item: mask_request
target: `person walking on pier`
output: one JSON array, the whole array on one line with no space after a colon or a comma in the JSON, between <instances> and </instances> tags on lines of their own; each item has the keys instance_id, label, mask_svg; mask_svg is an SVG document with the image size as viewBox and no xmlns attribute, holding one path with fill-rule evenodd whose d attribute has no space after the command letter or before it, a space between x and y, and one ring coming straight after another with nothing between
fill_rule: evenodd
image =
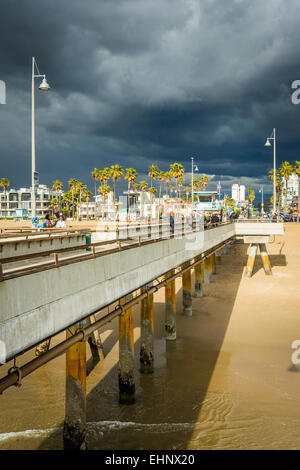
<instances>
[{"instance_id":1,"label":"person walking on pier","mask_svg":"<svg viewBox=\"0 0 300 470\"><path fill-rule=\"evenodd\" d=\"M174 218L174 212L170 212L170 228L171 234L174 234L175 223Z\"/></svg>"}]
</instances>

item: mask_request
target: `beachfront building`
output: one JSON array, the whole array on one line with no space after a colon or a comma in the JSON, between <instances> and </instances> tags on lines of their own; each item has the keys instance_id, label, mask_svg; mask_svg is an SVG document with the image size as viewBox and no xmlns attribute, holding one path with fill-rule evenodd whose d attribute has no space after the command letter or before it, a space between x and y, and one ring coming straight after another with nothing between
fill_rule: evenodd
<instances>
[{"instance_id":1,"label":"beachfront building","mask_svg":"<svg viewBox=\"0 0 300 470\"><path fill-rule=\"evenodd\" d=\"M4 218L31 217L31 188L21 188L17 190L12 188L5 192L0 192L0 218ZM45 185L40 184L38 187L36 197L36 215L42 219L50 210L49 203L52 198L57 198L57 194L55 190L49 188Z\"/></svg>"},{"instance_id":2,"label":"beachfront building","mask_svg":"<svg viewBox=\"0 0 300 470\"><path fill-rule=\"evenodd\" d=\"M194 195L193 210L196 211L219 211L221 208L221 201L219 201L219 193L216 191L194 191Z\"/></svg>"},{"instance_id":3,"label":"beachfront building","mask_svg":"<svg viewBox=\"0 0 300 470\"><path fill-rule=\"evenodd\" d=\"M246 190L245 185L235 184L233 184L232 187L232 200L233 198L236 203L236 204L240 204L245 203L246 199Z\"/></svg>"},{"instance_id":4,"label":"beachfront building","mask_svg":"<svg viewBox=\"0 0 300 470\"><path fill-rule=\"evenodd\" d=\"M284 178L282 178L283 187L282 198L282 205L285 206L290 206L293 200L298 199L299 193L299 179L297 175L293 173L287 181L287 184Z\"/></svg>"}]
</instances>

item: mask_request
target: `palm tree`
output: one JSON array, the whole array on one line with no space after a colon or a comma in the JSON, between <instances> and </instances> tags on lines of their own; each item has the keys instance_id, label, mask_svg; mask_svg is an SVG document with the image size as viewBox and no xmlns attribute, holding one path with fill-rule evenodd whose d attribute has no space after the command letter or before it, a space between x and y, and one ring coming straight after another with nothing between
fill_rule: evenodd
<instances>
[{"instance_id":1,"label":"palm tree","mask_svg":"<svg viewBox=\"0 0 300 470\"><path fill-rule=\"evenodd\" d=\"M189 194L191 189L188 185L186 188L185 186L186 200L188 203Z\"/></svg>"},{"instance_id":2,"label":"palm tree","mask_svg":"<svg viewBox=\"0 0 300 470\"><path fill-rule=\"evenodd\" d=\"M96 202L97 186L97 182L99 179L100 174L100 170L96 168L94 168L94 169L91 173L91 175L94 180L95 199Z\"/></svg>"},{"instance_id":3,"label":"palm tree","mask_svg":"<svg viewBox=\"0 0 300 470\"><path fill-rule=\"evenodd\" d=\"M78 182L75 178L71 178L68 183L72 194L72 216L74 219L74 200L75 192L77 188Z\"/></svg>"},{"instance_id":4,"label":"palm tree","mask_svg":"<svg viewBox=\"0 0 300 470\"><path fill-rule=\"evenodd\" d=\"M157 177L160 183L159 195L159 199L161 198L161 194L162 184L164 180L165 182L165 173L162 171L160 171Z\"/></svg>"},{"instance_id":5,"label":"palm tree","mask_svg":"<svg viewBox=\"0 0 300 470\"><path fill-rule=\"evenodd\" d=\"M284 178L285 182L286 190L287 188L288 181L293 172L293 168L291 164L287 161L286 161L282 163L279 169L279 171L282 177Z\"/></svg>"},{"instance_id":6,"label":"palm tree","mask_svg":"<svg viewBox=\"0 0 300 470\"><path fill-rule=\"evenodd\" d=\"M63 187L63 183L61 181L57 180L56 179L53 183L53 190L54 188L57 194L57 198L59 202L58 206L61 206L61 199L59 193L62 189Z\"/></svg>"},{"instance_id":7,"label":"palm tree","mask_svg":"<svg viewBox=\"0 0 300 470\"><path fill-rule=\"evenodd\" d=\"M58 202L56 198L52 198L49 203L50 208L51 206L52 211L52 215L54 215L54 212L57 210Z\"/></svg>"},{"instance_id":8,"label":"palm tree","mask_svg":"<svg viewBox=\"0 0 300 470\"><path fill-rule=\"evenodd\" d=\"M160 172L158 167L155 165L151 165L148 169L148 175L150 176L151 182L151 188L152 186L152 180L156 180L156 179Z\"/></svg>"},{"instance_id":9,"label":"palm tree","mask_svg":"<svg viewBox=\"0 0 300 470\"><path fill-rule=\"evenodd\" d=\"M295 161L295 166L294 164L293 172L298 178L298 223L300 220L300 161Z\"/></svg>"},{"instance_id":10,"label":"palm tree","mask_svg":"<svg viewBox=\"0 0 300 470\"><path fill-rule=\"evenodd\" d=\"M175 187L173 186L175 185L171 185L169 186L171 195L171 198Z\"/></svg>"},{"instance_id":11,"label":"palm tree","mask_svg":"<svg viewBox=\"0 0 300 470\"><path fill-rule=\"evenodd\" d=\"M150 186L149 191L151 195L151 196L152 201L154 197L157 192L157 189L153 187L151 187Z\"/></svg>"},{"instance_id":12,"label":"palm tree","mask_svg":"<svg viewBox=\"0 0 300 470\"><path fill-rule=\"evenodd\" d=\"M85 190L83 194L83 196L85 199L86 204L87 218L87 222L89 219L89 213L88 208L89 210L89 204L92 194L92 192L88 190Z\"/></svg>"},{"instance_id":13,"label":"palm tree","mask_svg":"<svg viewBox=\"0 0 300 470\"><path fill-rule=\"evenodd\" d=\"M113 201L115 205L116 195L116 182L120 180L124 172L123 167L117 164L113 165L112 164L110 171L111 169L111 177L113 181Z\"/></svg>"},{"instance_id":14,"label":"palm tree","mask_svg":"<svg viewBox=\"0 0 300 470\"><path fill-rule=\"evenodd\" d=\"M136 194L140 188L140 184L139 183L135 183L134 185L133 183L133 187L135 191Z\"/></svg>"},{"instance_id":15,"label":"palm tree","mask_svg":"<svg viewBox=\"0 0 300 470\"><path fill-rule=\"evenodd\" d=\"M102 171L99 178L101 182L101 184L106 184L109 180L111 177L111 169L107 167L105 167Z\"/></svg>"},{"instance_id":16,"label":"palm tree","mask_svg":"<svg viewBox=\"0 0 300 470\"><path fill-rule=\"evenodd\" d=\"M201 183L201 185L204 191L205 191L206 188L208 184L209 180L208 176L204 174L203 174L200 179Z\"/></svg>"},{"instance_id":17,"label":"palm tree","mask_svg":"<svg viewBox=\"0 0 300 470\"><path fill-rule=\"evenodd\" d=\"M81 209L82 197L84 193L87 188L87 187L84 183L80 182L78 182L77 187L77 189L79 193L79 205L81 211ZM79 219L79 212L77 209L77 222Z\"/></svg>"},{"instance_id":18,"label":"palm tree","mask_svg":"<svg viewBox=\"0 0 300 470\"><path fill-rule=\"evenodd\" d=\"M249 195L249 199L251 205L252 204L255 198L255 191L253 190L252 189Z\"/></svg>"},{"instance_id":19,"label":"palm tree","mask_svg":"<svg viewBox=\"0 0 300 470\"><path fill-rule=\"evenodd\" d=\"M168 171L164 173L164 177L166 184L166 191L168 197L168 191L169 183L170 183L172 179L172 175L170 171Z\"/></svg>"},{"instance_id":20,"label":"palm tree","mask_svg":"<svg viewBox=\"0 0 300 470\"><path fill-rule=\"evenodd\" d=\"M129 203L130 185L134 183L136 181L138 174L136 170L132 168L128 168L127 167L126 172L124 179L126 179L128 182L127 202L127 218L128 220Z\"/></svg>"},{"instance_id":21,"label":"palm tree","mask_svg":"<svg viewBox=\"0 0 300 470\"><path fill-rule=\"evenodd\" d=\"M140 189L143 193L144 192L146 191L148 187L148 183L146 181L142 181L139 183Z\"/></svg>"},{"instance_id":22,"label":"palm tree","mask_svg":"<svg viewBox=\"0 0 300 470\"><path fill-rule=\"evenodd\" d=\"M182 177L184 173L184 166L178 163L174 163L170 165L170 171L171 175L175 178L176 182L176 192L178 198L178 179Z\"/></svg>"},{"instance_id":23,"label":"palm tree","mask_svg":"<svg viewBox=\"0 0 300 470\"><path fill-rule=\"evenodd\" d=\"M70 205L72 201L72 192L70 191L66 191L63 196L63 198L62 198L64 202L65 202L67 207L66 207L69 214L70 216Z\"/></svg>"},{"instance_id":24,"label":"palm tree","mask_svg":"<svg viewBox=\"0 0 300 470\"><path fill-rule=\"evenodd\" d=\"M4 193L4 196L7 204L7 188L8 188L10 184L10 180L9 182L8 178L1 178L0 185L3 189Z\"/></svg>"},{"instance_id":25,"label":"palm tree","mask_svg":"<svg viewBox=\"0 0 300 470\"><path fill-rule=\"evenodd\" d=\"M109 185L102 184L98 189L98 191L101 195L103 199L104 205L105 203L108 195L111 191L111 189ZM103 210L102 211L101 209L102 215L102 219L103 217ZM101 205L101 208L103 209L103 205Z\"/></svg>"}]
</instances>

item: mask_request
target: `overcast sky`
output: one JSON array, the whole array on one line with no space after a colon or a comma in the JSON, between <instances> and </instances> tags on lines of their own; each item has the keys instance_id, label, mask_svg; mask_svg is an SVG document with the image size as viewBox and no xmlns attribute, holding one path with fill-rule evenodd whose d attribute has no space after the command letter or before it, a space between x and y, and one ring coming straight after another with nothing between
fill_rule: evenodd
<instances>
[{"instance_id":1,"label":"overcast sky","mask_svg":"<svg viewBox=\"0 0 300 470\"><path fill-rule=\"evenodd\" d=\"M50 92L39 92L36 85L36 159L41 183L51 184L55 178L67 182L72 176L94 188L90 175L94 167L101 168L115 163L136 168L143 180L149 164L155 163L165 172L173 161L182 163L189 172L193 155L200 172L212 175L209 187L214 190L220 178L225 189L234 181L249 184L258 189L260 184L269 184L267 174L273 163L273 149L264 147L265 140L276 126L278 162L300 160L299 143L300 106L291 103L291 83L300 77L299 55L300 33L300 0L145 0L0 0L1 12L0 45L0 79L5 81L7 89L6 105L0 105L0 177L8 177L13 188L31 184L31 57L35 56L41 73L45 73L52 88Z\"/></svg>"}]
</instances>

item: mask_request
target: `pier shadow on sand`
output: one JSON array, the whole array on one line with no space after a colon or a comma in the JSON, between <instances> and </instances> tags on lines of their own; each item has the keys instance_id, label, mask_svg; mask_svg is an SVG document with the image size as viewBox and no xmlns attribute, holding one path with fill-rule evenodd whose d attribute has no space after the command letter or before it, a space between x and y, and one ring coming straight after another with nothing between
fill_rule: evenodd
<instances>
[{"instance_id":1,"label":"pier shadow on sand","mask_svg":"<svg viewBox=\"0 0 300 470\"><path fill-rule=\"evenodd\" d=\"M122 450L155 449L198 449L200 441L210 448L215 444L218 438L218 431L209 434L209 427L216 421L222 422L230 411L230 404L224 393L209 393L209 385L218 359L222 366L222 373L225 374L230 365L230 354L221 349L228 326L247 259L247 245L236 243L224 255L210 284L204 284L204 297L193 300L193 317L185 317L181 314L182 308L182 288L177 291L177 341L165 341L164 336L164 317L163 288L155 298L155 316L154 373L150 375L142 375L139 371L139 355L140 339L135 341L135 359L136 403L130 406L120 405L118 401L118 357L117 353L118 325L116 320L103 328L103 332L111 330L103 344L105 356L110 365L98 364L90 373L90 378L95 384L87 396L87 444L89 449ZM286 266L285 255L270 255L272 266ZM53 448L53 435L43 441L39 449ZM263 268L258 254L253 275ZM139 310L138 305L135 309L135 328L139 328ZM181 282L178 278L176 286L181 287ZM62 446L62 437L56 446Z\"/></svg>"}]
</instances>

